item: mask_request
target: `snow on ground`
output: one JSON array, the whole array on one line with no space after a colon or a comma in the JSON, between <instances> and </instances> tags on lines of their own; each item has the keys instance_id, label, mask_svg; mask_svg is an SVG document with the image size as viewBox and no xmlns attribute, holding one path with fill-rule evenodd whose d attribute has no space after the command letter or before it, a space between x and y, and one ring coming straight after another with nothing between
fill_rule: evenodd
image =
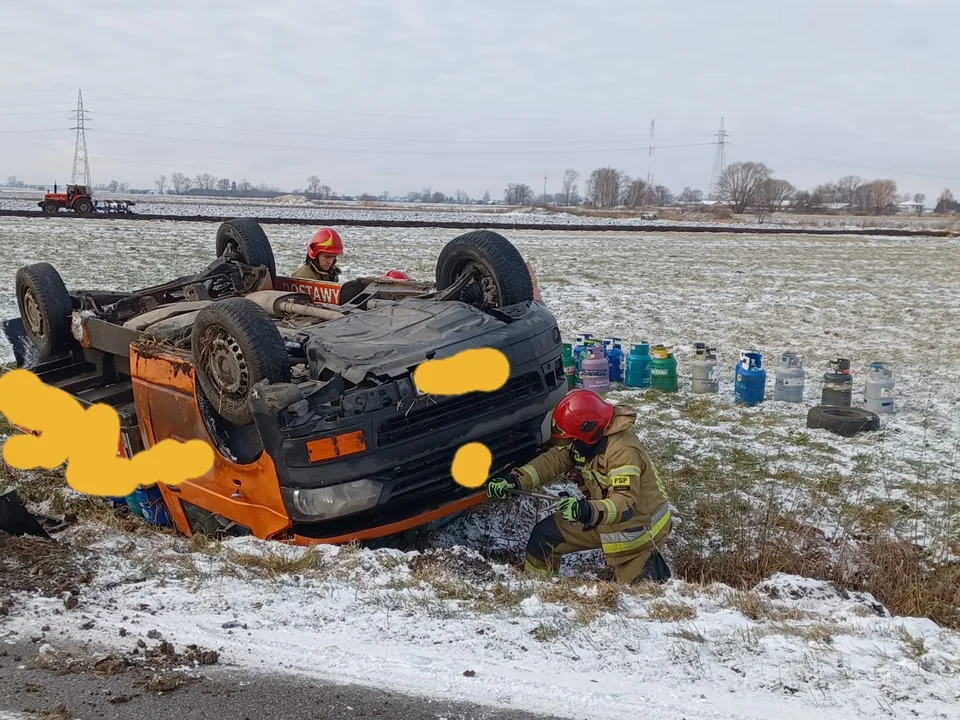
<instances>
[{"instance_id":1,"label":"snow on ground","mask_svg":"<svg viewBox=\"0 0 960 720\"><path fill-rule=\"evenodd\" d=\"M226 659L258 667L315 668L318 675L578 717L634 717L641 703L659 717L954 717L960 698L960 636L924 620L888 617L866 596L843 597L823 583L779 576L747 598L726 588L671 582L662 598L631 592L613 593L593 579L568 587L574 572L603 575L595 553L567 561L559 587L524 584L508 566L482 567L474 552L515 560L537 516L536 505L526 502L475 511L432 534L425 545L455 556L446 566L467 568L450 578L395 550L318 549L303 567L285 560L286 573L269 581L236 569L258 554L304 552L249 540L230 541L217 551L197 552L172 537L99 535L91 541L102 565L91 588L82 594L81 613L99 618L89 637L115 644L121 616L135 618L139 635L156 626L176 641L222 647ZM665 470L675 503L683 507L676 536L694 537L707 514L691 511L718 487L725 502L757 499L818 529L841 546L868 527L929 546L941 560L957 554L960 435L960 342L955 331L960 311L960 239L531 232L505 232L530 262L567 341L584 331L672 345L680 362L681 390L675 396L617 388L610 396L640 408L640 434ZM14 267L43 260L54 262L70 287L136 288L198 270L211 260L216 225L178 222L33 220L0 217L0 262L9 270L0 280L0 317L15 317ZM872 359L891 362L898 390L896 415L884 417L881 431L845 439L804 426L806 410L818 400L826 360L839 355L852 358L858 404L866 368ZM347 277L401 267L416 278L432 279L435 258L454 230L347 228L342 266ZM770 374L767 402L753 409L732 405L734 364L743 348L760 348ZM803 406L771 401L778 354L789 349L804 353L809 374ZM692 344L698 340L718 346L723 371L719 396L706 398L690 395ZM310 228L267 226L281 274L299 265ZM33 599L0 630L30 632L59 601ZM564 604L570 592L587 593L597 600L578 612ZM73 628L84 621L69 612L61 619ZM150 562L154 546L164 559Z\"/></svg>"},{"instance_id":2,"label":"snow on ground","mask_svg":"<svg viewBox=\"0 0 960 720\"><path fill-rule=\"evenodd\" d=\"M188 196L131 195L119 193L97 192L98 199L126 199L136 201L135 211L139 214L181 216L230 216L247 215L266 218L301 218L304 222L369 220L470 223L482 227L511 222L551 225L563 224L638 227L666 227L680 225L722 229L755 227L798 228L807 227L858 230L877 228L898 228L911 230L948 229L960 230L960 222L953 219L929 217L866 217L814 216L777 213L760 224L755 216L742 215L730 221L717 222L708 212L687 211L681 219L644 220L633 216L600 217L572 214L561 209L501 206L343 201L314 201L301 196L287 195L271 199L211 198ZM36 210L43 193L36 191L0 190L0 210ZM667 213L680 213L675 209L666 209Z\"/></svg>"},{"instance_id":3,"label":"snow on ground","mask_svg":"<svg viewBox=\"0 0 960 720\"><path fill-rule=\"evenodd\" d=\"M329 547L308 550L243 538L191 551L191 543L181 538L105 533L93 538L81 528L72 531L101 565L93 584L81 591L79 607L64 613L61 598L32 599L0 625L0 635L39 636L41 625L53 624L52 643L60 632L110 648L128 649L154 629L177 647L192 643L219 651L221 660L254 670L279 671L576 718L634 718L638 712L665 720L685 718L785 718L953 717L960 700L960 636L923 619L893 618L869 595L844 593L825 583L780 574L747 594L716 585L703 588L672 580L666 587L623 590L607 585L521 580L510 567L489 563L466 549L440 554Z\"/></svg>"}]
</instances>

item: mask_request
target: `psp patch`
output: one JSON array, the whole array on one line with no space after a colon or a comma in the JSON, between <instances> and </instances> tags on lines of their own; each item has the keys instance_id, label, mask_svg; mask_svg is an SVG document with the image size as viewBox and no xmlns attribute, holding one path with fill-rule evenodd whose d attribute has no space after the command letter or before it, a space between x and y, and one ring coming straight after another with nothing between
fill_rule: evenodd
<instances>
[{"instance_id":1,"label":"psp patch","mask_svg":"<svg viewBox=\"0 0 960 720\"><path fill-rule=\"evenodd\" d=\"M618 475L611 478L611 486L614 488L629 488L631 484L631 476L627 475Z\"/></svg>"}]
</instances>

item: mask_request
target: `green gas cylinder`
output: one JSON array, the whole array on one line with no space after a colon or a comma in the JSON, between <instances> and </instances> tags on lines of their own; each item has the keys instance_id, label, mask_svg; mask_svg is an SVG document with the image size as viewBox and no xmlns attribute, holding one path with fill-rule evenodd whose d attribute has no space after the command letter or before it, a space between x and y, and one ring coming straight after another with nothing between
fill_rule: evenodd
<instances>
[{"instance_id":1,"label":"green gas cylinder","mask_svg":"<svg viewBox=\"0 0 960 720\"><path fill-rule=\"evenodd\" d=\"M677 365L676 357L663 345L656 345L651 350L652 357L650 369L651 379L651 387L664 392L677 392L678 388Z\"/></svg>"},{"instance_id":2,"label":"green gas cylinder","mask_svg":"<svg viewBox=\"0 0 960 720\"><path fill-rule=\"evenodd\" d=\"M576 369L575 362L572 350L572 345L569 343L563 343L563 350L562 361L564 373L566 380L566 386L568 391L574 389L576 384Z\"/></svg>"}]
</instances>

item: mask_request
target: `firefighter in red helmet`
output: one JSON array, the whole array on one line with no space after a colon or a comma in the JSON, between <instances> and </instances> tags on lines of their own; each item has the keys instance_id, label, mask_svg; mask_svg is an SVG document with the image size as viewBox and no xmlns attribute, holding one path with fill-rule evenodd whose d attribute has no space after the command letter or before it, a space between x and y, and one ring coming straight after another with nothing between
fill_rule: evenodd
<instances>
[{"instance_id":1,"label":"firefighter in red helmet","mask_svg":"<svg viewBox=\"0 0 960 720\"><path fill-rule=\"evenodd\" d=\"M330 227L323 227L315 233L307 245L305 262L291 275L295 277L316 280L337 282L341 272L336 263L337 257L343 254L343 243L338 233Z\"/></svg>"},{"instance_id":2,"label":"firefighter in red helmet","mask_svg":"<svg viewBox=\"0 0 960 720\"><path fill-rule=\"evenodd\" d=\"M574 470L584 498L563 497L557 511L534 526L526 548L526 565L529 571L544 573L558 570L562 556L568 553L591 549L602 549L608 564L614 568L618 581L629 583L642 579L663 582L670 578L670 570L659 550L672 529L670 507L659 473L633 429L636 418L636 411L620 405L612 406L591 390L579 389L566 394L552 414L552 438L555 445L523 466L493 477L487 483L487 496L504 499L512 489L532 491Z\"/></svg>"}]
</instances>

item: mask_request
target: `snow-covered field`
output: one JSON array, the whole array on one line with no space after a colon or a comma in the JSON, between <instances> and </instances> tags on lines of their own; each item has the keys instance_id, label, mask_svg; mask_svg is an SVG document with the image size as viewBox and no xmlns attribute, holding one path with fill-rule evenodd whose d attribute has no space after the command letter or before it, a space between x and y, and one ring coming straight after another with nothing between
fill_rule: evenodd
<instances>
[{"instance_id":1,"label":"snow-covered field","mask_svg":"<svg viewBox=\"0 0 960 720\"><path fill-rule=\"evenodd\" d=\"M146 215L199 216L221 217L245 215L266 218L283 218L300 219L307 223L320 220L348 222L364 220L471 223L481 227L507 223L519 223L541 225L585 225L639 227L666 227L678 225L725 229L759 227L756 216L745 215L719 222L705 212L666 210L673 219L645 220L631 216L604 217L574 214L558 209L498 206L401 203L368 203L340 201L315 202L306 198L289 195L271 199L206 198L190 196L133 195L97 192L98 199L128 199L136 202L135 212ZM875 228L894 228L908 230L960 230L960 220L932 217L861 217L813 216L778 213L762 222L763 228L825 228L858 231ZM0 190L0 210L20 210L37 211L37 203L43 196L39 191L15 190Z\"/></svg>"},{"instance_id":2,"label":"snow-covered field","mask_svg":"<svg viewBox=\"0 0 960 720\"><path fill-rule=\"evenodd\" d=\"M211 645L234 663L329 677L577 717L636 717L639 712L664 718L956 717L960 701L960 635L926 620L892 616L867 595L840 593L827 584L781 575L739 593L726 586L672 581L661 597L655 590L618 590L589 578L604 575L595 555L566 562L563 575L586 572L587 580L524 581L511 565L490 564L483 558L517 558L538 512L527 500L478 510L426 538L438 556L375 550L321 548L310 553L246 539L205 547L173 537L97 530L83 523L66 536L95 555L100 566L78 609L57 620L73 636L85 615L98 621L82 637L114 646L121 622L139 637L155 626L176 642ZM960 450L960 239L536 232L505 232L534 267L544 296L568 340L578 331L672 345L680 361L681 387L676 396L618 388L610 397L640 408L638 430L663 470L681 519L670 551L688 570L699 557L711 578L719 571L708 560L718 547L755 546L757 530L769 530L783 549L792 542L772 516L806 529L811 571L844 566L851 547L882 535L920 543L941 563L959 554ZM55 263L70 287L140 288L201 268L211 260L216 225L178 222L31 220L0 217L0 317L16 316L13 274L18 265L45 260ZM881 431L846 439L805 427L806 408L817 403L827 359L850 356L858 395L870 360L890 361L898 384L897 413L884 419ZM402 268L418 278L431 279L437 253L458 231L347 228L345 276ZM734 365L744 348L760 348L770 372L768 401L754 409L732 403ZM804 352L809 374L803 406L772 402L772 378L780 352ZM724 369L718 397L690 396L690 361L696 340L717 346ZM268 226L280 273L298 266L310 228ZM35 634L59 599L24 598L0 631ZM853 571L850 586L866 583Z\"/></svg>"}]
</instances>

